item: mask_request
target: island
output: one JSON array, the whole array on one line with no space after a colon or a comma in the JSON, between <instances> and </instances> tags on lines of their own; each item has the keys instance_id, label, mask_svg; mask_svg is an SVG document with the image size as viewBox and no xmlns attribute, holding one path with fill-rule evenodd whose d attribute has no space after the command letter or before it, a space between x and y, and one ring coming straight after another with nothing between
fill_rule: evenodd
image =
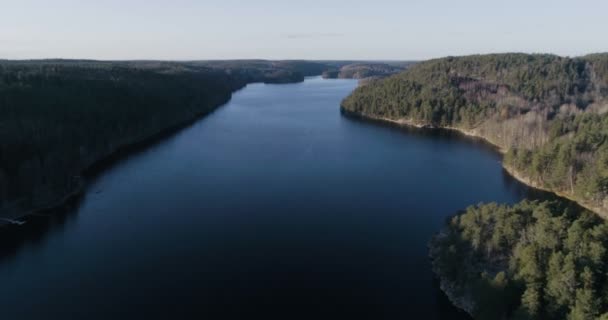
<instances>
[{"instance_id":1,"label":"island","mask_svg":"<svg viewBox=\"0 0 608 320\"><path fill-rule=\"evenodd\" d=\"M606 266L606 249L608 245L608 223L590 211L566 205L562 201L544 202L524 201L512 206L500 205L493 203L472 206L451 219L443 230L433 238L430 244L430 254L434 270L440 280L442 289L454 304L470 313L476 319L570 319L574 320L599 319L608 319L608 276Z\"/></svg>"}]
</instances>

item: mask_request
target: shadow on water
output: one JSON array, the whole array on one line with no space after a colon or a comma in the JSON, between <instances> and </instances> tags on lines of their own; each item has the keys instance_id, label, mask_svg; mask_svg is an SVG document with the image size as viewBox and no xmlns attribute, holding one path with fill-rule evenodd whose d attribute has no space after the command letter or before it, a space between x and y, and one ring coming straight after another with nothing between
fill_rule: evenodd
<instances>
[{"instance_id":1,"label":"shadow on water","mask_svg":"<svg viewBox=\"0 0 608 320\"><path fill-rule=\"evenodd\" d=\"M43 245L46 238L53 234L58 234L63 232L73 224L77 220L79 209L84 196L78 196L61 206L54 209L49 209L34 215L28 216L25 220L26 223L22 225L6 225L0 228L0 263L13 257L25 248L36 249L36 247Z\"/></svg>"},{"instance_id":2,"label":"shadow on water","mask_svg":"<svg viewBox=\"0 0 608 320\"><path fill-rule=\"evenodd\" d=\"M470 315L464 311L455 307L449 300L445 294L440 288L440 284L438 279L435 276L433 279L433 286L436 299L438 305L437 312L441 319L463 320L467 319L471 319Z\"/></svg>"}]
</instances>

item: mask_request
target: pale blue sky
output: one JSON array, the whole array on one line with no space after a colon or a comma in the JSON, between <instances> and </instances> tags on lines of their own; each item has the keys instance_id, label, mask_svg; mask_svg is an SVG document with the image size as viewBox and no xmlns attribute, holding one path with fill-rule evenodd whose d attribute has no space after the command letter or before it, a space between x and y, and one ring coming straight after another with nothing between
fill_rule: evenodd
<instances>
[{"instance_id":1,"label":"pale blue sky","mask_svg":"<svg viewBox=\"0 0 608 320\"><path fill-rule=\"evenodd\" d=\"M501 1L483 0L304 0L300 1L276 0L174 0L170 1L150 0L51 0L0 0L0 58L18 59L35 58L154 59L225 59L246 58L291 59L421 59L451 55L497 52L546 52L572 56L608 50L608 0L505 0Z\"/></svg>"}]
</instances>

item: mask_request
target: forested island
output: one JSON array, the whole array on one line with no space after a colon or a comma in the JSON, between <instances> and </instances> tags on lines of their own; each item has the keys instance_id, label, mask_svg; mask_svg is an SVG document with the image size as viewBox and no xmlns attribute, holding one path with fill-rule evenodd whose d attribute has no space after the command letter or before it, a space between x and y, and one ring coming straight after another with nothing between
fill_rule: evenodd
<instances>
[{"instance_id":1,"label":"forested island","mask_svg":"<svg viewBox=\"0 0 608 320\"><path fill-rule=\"evenodd\" d=\"M528 184L568 197L608 218L608 94L608 54L598 54L575 58L569 58L550 55L494 54L488 55L444 58L419 63L404 72L359 88L341 103L344 111L362 116L418 126L450 128L484 138L507 153L504 160L505 168Z\"/></svg>"},{"instance_id":2,"label":"forested island","mask_svg":"<svg viewBox=\"0 0 608 320\"><path fill-rule=\"evenodd\" d=\"M568 319L575 320L608 319L608 271L606 263L608 242L608 223L593 213L562 202L536 202L525 201L512 206L499 205L494 203L472 206L450 220L446 228L430 242L431 257L434 270L441 279L443 289L455 304L469 312L477 319Z\"/></svg>"}]
</instances>

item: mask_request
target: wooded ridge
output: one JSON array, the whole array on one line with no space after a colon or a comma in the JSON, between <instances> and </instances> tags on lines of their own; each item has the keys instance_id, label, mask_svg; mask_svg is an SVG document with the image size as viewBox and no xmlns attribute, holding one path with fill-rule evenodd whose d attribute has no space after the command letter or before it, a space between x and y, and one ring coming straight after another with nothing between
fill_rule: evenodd
<instances>
[{"instance_id":1,"label":"wooded ridge","mask_svg":"<svg viewBox=\"0 0 608 320\"><path fill-rule=\"evenodd\" d=\"M608 216L608 54L597 54L574 58L542 54L491 54L437 59L419 63L401 73L358 88L341 103L344 110L364 116L424 126L455 128L484 138L505 151L504 165L541 188L556 192L575 200L603 216Z\"/></svg>"}]
</instances>

